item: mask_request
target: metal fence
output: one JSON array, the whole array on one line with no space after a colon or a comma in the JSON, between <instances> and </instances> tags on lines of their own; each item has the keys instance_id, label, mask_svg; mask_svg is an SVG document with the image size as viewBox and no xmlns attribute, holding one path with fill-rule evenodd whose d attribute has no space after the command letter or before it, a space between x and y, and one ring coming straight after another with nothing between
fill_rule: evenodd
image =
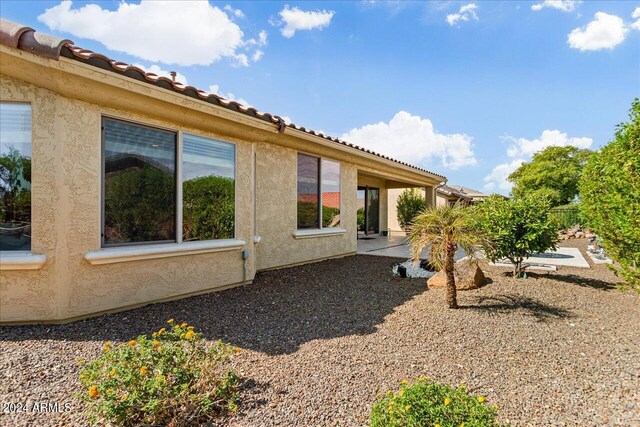
<instances>
[{"instance_id":1,"label":"metal fence","mask_svg":"<svg viewBox=\"0 0 640 427\"><path fill-rule=\"evenodd\" d=\"M579 211L577 208L563 208L559 209L551 209L550 215L557 221L559 229L564 229L569 228L576 225L581 225L581 219Z\"/></svg>"}]
</instances>

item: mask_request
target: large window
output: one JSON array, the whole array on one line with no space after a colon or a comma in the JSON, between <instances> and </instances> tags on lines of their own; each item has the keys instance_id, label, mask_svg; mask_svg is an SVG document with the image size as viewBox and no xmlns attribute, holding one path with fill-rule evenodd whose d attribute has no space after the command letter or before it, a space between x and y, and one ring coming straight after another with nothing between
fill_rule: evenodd
<instances>
[{"instance_id":1,"label":"large window","mask_svg":"<svg viewBox=\"0 0 640 427\"><path fill-rule=\"evenodd\" d=\"M176 165L177 133L105 118L103 122L104 154L104 224L103 239L104 245L150 242L165 242L176 241Z\"/></svg>"},{"instance_id":2,"label":"large window","mask_svg":"<svg viewBox=\"0 0 640 427\"><path fill-rule=\"evenodd\" d=\"M235 145L197 136L184 134L181 143L177 132L158 129L113 119L105 118L103 122L104 158L104 215L103 246L149 243L174 242L233 238L235 222ZM180 149L182 162L178 163Z\"/></svg>"},{"instance_id":3,"label":"large window","mask_svg":"<svg viewBox=\"0 0 640 427\"><path fill-rule=\"evenodd\" d=\"M196 136L184 134L183 139L182 173L183 179L183 241L222 239L234 238L235 214L235 145Z\"/></svg>"},{"instance_id":4,"label":"large window","mask_svg":"<svg viewBox=\"0 0 640 427\"><path fill-rule=\"evenodd\" d=\"M327 228L340 226L340 164L336 162L298 153L297 194L297 224L299 229Z\"/></svg>"},{"instance_id":5,"label":"large window","mask_svg":"<svg viewBox=\"0 0 640 427\"><path fill-rule=\"evenodd\" d=\"M27 104L0 102L0 251L31 251L31 106Z\"/></svg>"}]
</instances>

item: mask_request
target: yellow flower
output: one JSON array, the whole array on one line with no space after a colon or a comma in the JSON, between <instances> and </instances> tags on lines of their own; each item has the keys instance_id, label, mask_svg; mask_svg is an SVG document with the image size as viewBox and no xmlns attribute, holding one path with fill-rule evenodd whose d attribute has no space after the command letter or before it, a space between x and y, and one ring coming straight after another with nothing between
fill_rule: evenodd
<instances>
[{"instance_id":1,"label":"yellow flower","mask_svg":"<svg viewBox=\"0 0 640 427\"><path fill-rule=\"evenodd\" d=\"M467 388L463 385L459 385L458 389L465 391L466 389Z\"/></svg>"},{"instance_id":2,"label":"yellow flower","mask_svg":"<svg viewBox=\"0 0 640 427\"><path fill-rule=\"evenodd\" d=\"M164 381L164 376L162 375L157 375L155 378L156 381L160 382Z\"/></svg>"},{"instance_id":3,"label":"yellow flower","mask_svg":"<svg viewBox=\"0 0 640 427\"><path fill-rule=\"evenodd\" d=\"M168 320L168 321L166 322L170 324L174 322L174 319L172 318Z\"/></svg>"},{"instance_id":4,"label":"yellow flower","mask_svg":"<svg viewBox=\"0 0 640 427\"><path fill-rule=\"evenodd\" d=\"M236 351L237 354L241 352L241 348L240 347L236 347L235 351Z\"/></svg>"},{"instance_id":5,"label":"yellow flower","mask_svg":"<svg viewBox=\"0 0 640 427\"><path fill-rule=\"evenodd\" d=\"M481 396L480 396L477 398L478 402L483 403L485 401L485 397Z\"/></svg>"},{"instance_id":6,"label":"yellow flower","mask_svg":"<svg viewBox=\"0 0 640 427\"><path fill-rule=\"evenodd\" d=\"M412 407L410 405L406 405L405 408L406 412L407 411Z\"/></svg>"},{"instance_id":7,"label":"yellow flower","mask_svg":"<svg viewBox=\"0 0 640 427\"><path fill-rule=\"evenodd\" d=\"M451 399L447 397L444 400L444 404L445 406L450 404L451 403Z\"/></svg>"},{"instance_id":8,"label":"yellow flower","mask_svg":"<svg viewBox=\"0 0 640 427\"><path fill-rule=\"evenodd\" d=\"M99 394L99 393L98 389L96 385L92 385L89 389L88 393L91 398L97 398Z\"/></svg>"},{"instance_id":9,"label":"yellow flower","mask_svg":"<svg viewBox=\"0 0 640 427\"><path fill-rule=\"evenodd\" d=\"M155 347L160 345L161 343L159 341L155 340L152 342L153 347L154 346Z\"/></svg>"},{"instance_id":10,"label":"yellow flower","mask_svg":"<svg viewBox=\"0 0 640 427\"><path fill-rule=\"evenodd\" d=\"M464 427L464 423L462 423L461 422L460 427Z\"/></svg>"},{"instance_id":11,"label":"yellow flower","mask_svg":"<svg viewBox=\"0 0 640 427\"><path fill-rule=\"evenodd\" d=\"M109 347L104 347L103 349L103 353L107 353L112 349Z\"/></svg>"},{"instance_id":12,"label":"yellow flower","mask_svg":"<svg viewBox=\"0 0 640 427\"><path fill-rule=\"evenodd\" d=\"M189 325L185 322L184 322L179 326L182 328L184 328L188 326Z\"/></svg>"},{"instance_id":13,"label":"yellow flower","mask_svg":"<svg viewBox=\"0 0 640 427\"><path fill-rule=\"evenodd\" d=\"M106 343L105 341L105 346L111 346L113 344L112 341L107 341Z\"/></svg>"},{"instance_id":14,"label":"yellow flower","mask_svg":"<svg viewBox=\"0 0 640 427\"><path fill-rule=\"evenodd\" d=\"M157 332L153 332L152 335L152 337L155 337L153 338L157 337L158 332L157 334Z\"/></svg>"},{"instance_id":15,"label":"yellow flower","mask_svg":"<svg viewBox=\"0 0 640 427\"><path fill-rule=\"evenodd\" d=\"M142 366L140 369L140 375L144 375L143 376L147 374L148 372L148 370L146 366Z\"/></svg>"},{"instance_id":16,"label":"yellow flower","mask_svg":"<svg viewBox=\"0 0 640 427\"><path fill-rule=\"evenodd\" d=\"M429 377L427 376L423 376L419 379L421 379L421 381L428 381Z\"/></svg>"},{"instance_id":17,"label":"yellow flower","mask_svg":"<svg viewBox=\"0 0 640 427\"><path fill-rule=\"evenodd\" d=\"M174 325L173 328L174 330L179 328L179 325Z\"/></svg>"},{"instance_id":18,"label":"yellow flower","mask_svg":"<svg viewBox=\"0 0 640 427\"><path fill-rule=\"evenodd\" d=\"M408 381L407 380L403 380L402 379L401 384L406 385L408 384Z\"/></svg>"},{"instance_id":19,"label":"yellow flower","mask_svg":"<svg viewBox=\"0 0 640 427\"><path fill-rule=\"evenodd\" d=\"M441 425L439 424L435 424L434 427L441 427Z\"/></svg>"},{"instance_id":20,"label":"yellow flower","mask_svg":"<svg viewBox=\"0 0 640 427\"><path fill-rule=\"evenodd\" d=\"M128 342L129 346L135 346L136 344L136 340L131 340Z\"/></svg>"},{"instance_id":21,"label":"yellow flower","mask_svg":"<svg viewBox=\"0 0 640 427\"><path fill-rule=\"evenodd\" d=\"M180 333L180 339L184 339L185 335L183 332L181 335Z\"/></svg>"},{"instance_id":22,"label":"yellow flower","mask_svg":"<svg viewBox=\"0 0 640 427\"><path fill-rule=\"evenodd\" d=\"M109 376L112 377L116 375L116 370L113 368L112 368L109 373Z\"/></svg>"},{"instance_id":23,"label":"yellow flower","mask_svg":"<svg viewBox=\"0 0 640 427\"><path fill-rule=\"evenodd\" d=\"M402 397L404 393L404 390L401 389L400 391L399 389L398 396Z\"/></svg>"},{"instance_id":24,"label":"yellow flower","mask_svg":"<svg viewBox=\"0 0 640 427\"><path fill-rule=\"evenodd\" d=\"M185 339L189 340L194 337L195 333L191 330L189 331L185 334L184 335Z\"/></svg>"},{"instance_id":25,"label":"yellow flower","mask_svg":"<svg viewBox=\"0 0 640 427\"><path fill-rule=\"evenodd\" d=\"M121 398L121 401L123 401L127 399L128 397L128 393L124 393Z\"/></svg>"},{"instance_id":26,"label":"yellow flower","mask_svg":"<svg viewBox=\"0 0 640 427\"><path fill-rule=\"evenodd\" d=\"M85 363L85 359L81 358L82 359L78 359L77 362L78 365Z\"/></svg>"},{"instance_id":27,"label":"yellow flower","mask_svg":"<svg viewBox=\"0 0 640 427\"><path fill-rule=\"evenodd\" d=\"M165 333L166 332L166 328L162 327L164 328L162 328L158 331L158 335L161 335Z\"/></svg>"},{"instance_id":28,"label":"yellow flower","mask_svg":"<svg viewBox=\"0 0 640 427\"><path fill-rule=\"evenodd\" d=\"M190 330L194 330L194 326L188 326L188 328L186 329Z\"/></svg>"}]
</instances>

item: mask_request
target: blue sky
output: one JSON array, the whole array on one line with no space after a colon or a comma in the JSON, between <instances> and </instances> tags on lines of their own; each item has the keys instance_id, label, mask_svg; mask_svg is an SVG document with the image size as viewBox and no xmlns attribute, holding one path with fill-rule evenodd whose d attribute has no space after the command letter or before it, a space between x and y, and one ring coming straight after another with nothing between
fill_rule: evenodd
<instances>
[{"instance_id":1,"label":"blue sky","mask_svg":"<svg viewBox=\"0 0 640 427\"><path fill-rule=\"evenodd\" d=\"M640 1L546 1L529 2L450 1L432 2L196 2L118 2L2 1L1 17L30 26L37 30L70 38L75 44L160 73L175 70L191 85L236 99L262 110L288 117L296 124L322 131L446 175L451 183L508 194L509 186L503 178L537 150L553 144L597 148L610 141L616 124L626 119L632 98L640 96Z\"/></svg>"}]
</instances>

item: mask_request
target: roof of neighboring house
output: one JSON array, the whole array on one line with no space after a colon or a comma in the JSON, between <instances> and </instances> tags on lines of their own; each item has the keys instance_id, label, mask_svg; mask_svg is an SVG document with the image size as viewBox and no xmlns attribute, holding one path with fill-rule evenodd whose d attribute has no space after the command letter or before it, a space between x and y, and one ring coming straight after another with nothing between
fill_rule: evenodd
<instances>
[{"instance_id":1,"label":"roof of neighboring house","mask_svg":"<svg viewBox=\"0 0 640 427\"><path fill-rule=\"evenodd\" d=\"M444 195L448 196L452 196L465 200L471 200L471 197L459 191L452 187L446 185L444 186L437 187L437 192Z\"/></svg>"},{"instance_id":2,"label":"roof of neighboring house","mask_svg":"<svg viewBox=\"0 0 640 427\"><path fill-rule=\"evenodd\" d=\"M468 187L457 185L450 185L452 186L447 186L457 193L459 193L467 197L475 200L487 198L491 196L491 194L483 193L477 190Z\"/></svg>"},{"instance_id":3,"label":"roof of neighboring house","mask_svg":"<svg viewBox=\"0 0 640 427\"><path fill-rule=\"evenodd\" d=\"M339 138L329 136L317 131L300 126L293 123L288 123L280 116L258 111L257 109L221 97L216 94L208 93L192 86L188 86L169 78L157 75L126 63L120 62L98 53L78 47L70 40L40 33L31 28L0 18L0 44L33 53L37 55L56 60L61 56L75 60L137 80L144 82L194 98L265 121L272 123L277 126L279 131L283 132L286 127L292 128L348 147L380 157L434 176L446 180L444 176L350 143Z\"/></svg>"}]
</instances>

